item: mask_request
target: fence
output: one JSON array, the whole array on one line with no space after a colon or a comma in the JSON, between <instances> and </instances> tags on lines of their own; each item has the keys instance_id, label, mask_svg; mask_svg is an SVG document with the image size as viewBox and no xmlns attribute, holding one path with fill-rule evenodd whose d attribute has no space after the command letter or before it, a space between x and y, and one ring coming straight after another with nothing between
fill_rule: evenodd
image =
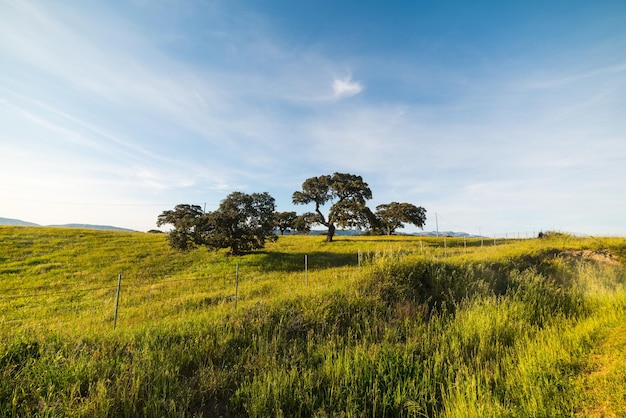
<instances>
[{"instance_id":1,"label":"fence","mask_svg":"<svg viewBox=\"0 0 626 418\"><path fill-rule=\"evenodd\" d=\"M155 281L136 280L123 274L118 275L116 283L112 277L110 286L92 286L81 288L63 284L47 286L29 287L17 287L4 290L0 297L5 314L0 322L1 326L30 323L40 315L40 321L56 317L50 313L56 304L63 304L67 307L74 308L78 315L93 315L93 323L114 329L124 323L129 305L127 295L133 295L132 309L139 310L139 305L148 303L166 287L168 293L160 296L164 300L171 298L183 308L192 303L188 301L195 291L205 295L196 304L233 306L231 312L236 310L241 297L240 280L254 280L238 263L234 263L230 272L218 275L209 274L198 277L169 279L165 277ZM333 257L329 260L328 255L306 254L283 272L292 284L299 282L303 286L307 287L314 278L311 273L333 267L362 267L382 257L402 257L412 255L422 255L432 257L451 257L504 244L514 239L525 239L526 235L506 233L501 236L471 238L446 236L422 238L414 237L409 246L403 241L386 240L382 236L377 250L363 251L359 249L353 253L331 253ZM206 286L195 284L200 281L210 284ZM184 283L195 283L185 289ZM46 302L52 308L45 310ZM38 316L37 307L41 310Z\"/></svg>"}]
</instances>

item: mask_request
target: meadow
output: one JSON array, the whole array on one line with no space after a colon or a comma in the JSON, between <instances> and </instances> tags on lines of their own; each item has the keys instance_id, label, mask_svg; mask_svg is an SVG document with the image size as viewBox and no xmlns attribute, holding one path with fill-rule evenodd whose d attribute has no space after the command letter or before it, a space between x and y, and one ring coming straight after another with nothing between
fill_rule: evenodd
<instances>
[{"instance_id":1,"label":"meadow","mask_svg":"<svg viewBox=\"0 0 626 418\"><path fill-rule=\"evenodd\" d=\"M349 236L327 244L322 236L285 236L260 251L237 257L201 249L183 253L170 249L163 234L155 234L38 227L0 227L0 416L106 416L275 417L501 417L626 416L626 325L626 238L580 238L555 233L541 239L483 240L479 239ZM117 322L114 327L118 278L121 273Z\"/></svg>"}]
</instances>

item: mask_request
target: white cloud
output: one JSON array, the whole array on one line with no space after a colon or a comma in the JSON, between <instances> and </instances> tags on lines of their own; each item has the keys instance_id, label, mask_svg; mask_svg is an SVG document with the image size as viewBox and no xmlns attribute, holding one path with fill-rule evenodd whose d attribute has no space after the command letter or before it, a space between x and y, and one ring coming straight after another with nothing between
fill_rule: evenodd
<instances>
[{"instance_id":1,"label":"white cloud","mask_svg":"<svg viewBox=\"0 0 626 418\"><path fill-rule=\"evenodd\" d=\"M334 97L337 98L351 97L357 95L362 92L364 88L362 84L356 81L352 81L350 74L342 79L334 79L333 83L333 87Z\"/></svg>"}]
</instances>

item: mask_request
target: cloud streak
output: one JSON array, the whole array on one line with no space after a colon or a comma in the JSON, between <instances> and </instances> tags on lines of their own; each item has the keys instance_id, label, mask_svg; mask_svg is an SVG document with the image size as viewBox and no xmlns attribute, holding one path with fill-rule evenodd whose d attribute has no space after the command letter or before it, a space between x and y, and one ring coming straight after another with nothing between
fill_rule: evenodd
<instances>
[{"instance_id":1,"label":"cloud streak","mask_svg":"<svg viewBox=\"0 0 626 418\"><path fill-rule=\"evenodd\" d=\"M355 96L361 93L364 88L362 84L358 82L352 80L351 76L349 75L341 79L334 79L333 84L333 91L334 97L338 99L350 97Z\"/></svg>"}]
</instances>

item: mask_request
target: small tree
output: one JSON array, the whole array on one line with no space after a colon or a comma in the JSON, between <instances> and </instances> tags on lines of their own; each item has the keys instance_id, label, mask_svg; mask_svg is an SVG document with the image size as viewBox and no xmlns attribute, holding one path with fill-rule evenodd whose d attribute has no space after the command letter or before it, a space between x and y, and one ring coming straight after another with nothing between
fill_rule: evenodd
<instances>
[{"instance_id":1,"label":"small tree","mask_svg":"<svg viewBox=\"0 0 626 418\"><path fill-rule=\"evenodd\" d=\"M299 234L308 234L311 230L312 226L319 222L319 216L315 213L310 212L306 212L296 217L293 223L293 226Z\"/></svg>"},{"instance_id":2,"label":"small tree","mask_svg":"<svg viewBox=\"0 0 626 418\"><path fill-rule=\"evenodd\" d=\"M203 213L198 206L178 205L174 211L165 211L158 218L156 225L171 224L175 227L170 233L170 245L180 250L188 250L198 245L204 245L210 249L230 248L230 255L238 255L246 251L263 248L266 242L276 240L277 236L273 234L274 224L275 200L267 193L255 193L251 195L239 192L233 192L224 199L217 210L213 212Z\"/></svg>"},{"instance_id":3,"label":"small tree","mask_svg":"<svg viewBox=\"0 0 626 418\"><path fill-rule=\"evenodd\" d=\"M199 205L180 204L175 206L174 210L163 211L162 214L158 216L157 223L159 227L166 224L170 224L175 227L168 235L170 246L182 251L188 251L203 243L203 219L204 213Z\"/></svg>"},{"instance_id":4,"label":"small tree","mask_svg":"<svg viewBox=\"0 0 626 418\"><path fill-rule=\"evenodd\" d=\"M376 216L378 220L378 226L385 234L390 235L394 233L396 229L403 228L405 223L409 223L423 229L426 219L426 210L422 207L418 207L409 203L405 203L391 202L393 203L378 205L376 208Z\"/></svg>"},{"instance_id":5,"label":"small tree","mask_svg":"<svg viewBox=\"0 0 626 418\"><path fill-rule=\"evenodd\" d=\"M337 226L344 228L349 227L360 227L367 226L367 220L370 216L371 211L366 207L365 201L372 198L372 192L360 176L344 173L336 173L307 179L302 185L302 191L295 191L292 197L293 204L304 204L315 203L315 212L318 216L317 222L327 227L328 231L326 241L331 243ZM330 208L326 218L321 211L321 207L329 202L334 202Z\"/></svg>"},{"instance_id":6,"label":"small tree","mask_svg":"<svg viewBox=\"0 0 626 418\"><path fill-rule=\"evenodd\" d=\"M208 232L205 239L206 246L213 249L230 248L231 255L238 255L242 252L263 248L266 241L275 241L278 237L273 234L274 224L275 200L266 192L249 195L241 192L233 192L222 201L218 209L214 212L207 214L208 220Z\"/></svg>"},{"instance_id":7,"label":"small tree","mask_svg":"<svg viewBox=\"0 0 626 418\"><path fill-rule=\"evenodd\" d=\"M289 231L295 228L294 223L297 218L296 212L291 211L289 212L279 212L275 213L275 217L276 227L280 232L283 236L285 231Z\"/></svg>"}]
</instances>

